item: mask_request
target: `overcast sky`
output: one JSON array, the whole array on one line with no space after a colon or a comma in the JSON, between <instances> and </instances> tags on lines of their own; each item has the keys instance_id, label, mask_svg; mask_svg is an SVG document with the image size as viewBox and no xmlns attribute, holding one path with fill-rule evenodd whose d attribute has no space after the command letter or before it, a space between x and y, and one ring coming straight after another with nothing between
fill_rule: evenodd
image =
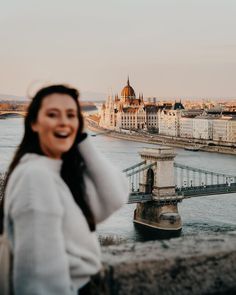
<instances>
[{"instance_id":1,"label":"overcast sky","mask_svg":"<svg viewBox=\"0 0 236 295\"><path fill-rule=\"evenodd\" d=\"M144 96L169 97L236 97L236 0L39 0L0 0L0 93L24 96L27 92L32 93L39 87L45 84L58 82L69 83L81 90L82 94L87 91L105 93L119 93L126 82L128 74L136 93L143 92Z\"/></svg>"}]
</instances>

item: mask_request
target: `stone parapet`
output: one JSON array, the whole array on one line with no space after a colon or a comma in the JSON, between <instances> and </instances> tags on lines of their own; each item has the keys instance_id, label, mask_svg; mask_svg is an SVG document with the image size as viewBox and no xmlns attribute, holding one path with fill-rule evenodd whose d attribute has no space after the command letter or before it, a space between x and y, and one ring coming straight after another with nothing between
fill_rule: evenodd
<instances>
[{"instance_id":1,"label":"stone parapet","mask_svg":"<svg viewBox=\"0 0 236 295\"><path fill-rule=\"evenodd\" d=\"M232 233L210 236L204 236L184 237L168 240L126 244L117 246L103 247L103 268L101 272L92 279L93 289L93 294L106 295L110 294L115 295L154 295L163 294L167 295L204 294L236 294L236 232Z\"/></svg>"}]
</instances>

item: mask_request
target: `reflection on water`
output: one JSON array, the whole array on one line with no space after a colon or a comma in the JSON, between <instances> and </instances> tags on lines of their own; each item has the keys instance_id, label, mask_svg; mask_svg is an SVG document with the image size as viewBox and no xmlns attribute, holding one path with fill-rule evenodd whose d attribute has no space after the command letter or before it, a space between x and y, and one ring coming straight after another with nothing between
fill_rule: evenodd
<instances>
[{"instance_id":1,"label":"reflection on water","mask_svg":"<svg viewBox=\"0 0 236 295\"><path fill-rule=\"evenodd\" d=\"M183 223L183 227L181 235L188 236L204 233L207 234L236 230L236 194L228 194L226 195L220 195L204 197L196 197L184 200L179 206L179 210ZM154 147L157 145L126 141L100 135L91 138L99 150L116 165L122 169L126 168L140 161L138 152L144 147ZM176 158L176 162L190 166L221 173L236 175L236 156L204 152L196 152L186 151L182 149L175 149L177 154ZM107 220L98 226L98 233L104 235L117 235L130 241L135 240L139 241L143 239L135 229L132 220L135 204L130 204L125 206L113 215ZM20 141L23 131L23 119L9 119L0 121L0 171L5 171L17 145Z\"/></svg>"}]
</instances>

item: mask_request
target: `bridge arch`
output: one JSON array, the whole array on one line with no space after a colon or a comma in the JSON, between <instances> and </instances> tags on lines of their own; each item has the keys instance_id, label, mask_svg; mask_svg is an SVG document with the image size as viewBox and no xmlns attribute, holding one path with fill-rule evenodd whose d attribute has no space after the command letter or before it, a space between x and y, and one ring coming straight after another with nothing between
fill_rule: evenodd
<instances>
[{"instance_id":1,"label":"bridge arch","mask_svg":"<svg viewBox=\"0 0 236 295\"><path fill-rule=\"evenodd\" d=\"M151 194L153 189L154 183L154 172L152 168L150 168L147 170L146 177L146 184L145 193L150 194Z\"/></svg>"},{"instance_id":2,"label":"bridge arch","mask_svg":"<svg viewBox=\"0 0 236 295\"><path fill-rule=\"evenodd\" d=\"M1 112L0 113L0 118L6 118L19 117L17 118L21 117L24 118L26 116L26 112L16 111L3 111Z\"/></svg>"}]
</instances>

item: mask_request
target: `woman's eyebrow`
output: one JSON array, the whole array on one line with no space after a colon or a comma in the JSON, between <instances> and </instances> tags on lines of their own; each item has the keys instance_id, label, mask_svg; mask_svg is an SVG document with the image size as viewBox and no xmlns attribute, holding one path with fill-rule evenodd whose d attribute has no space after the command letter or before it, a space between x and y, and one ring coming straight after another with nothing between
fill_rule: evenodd
<instances>
[{"instance_id":1,"label":"woman's eyebrow","mask_svg":"<svg viewBox=\"0 0 236 295\"><path fill-rule=\"evenodd\" d=\"M59 111L59 109L54 107L53 108L49 108L45 110L47 111Z\"/></svg>"},{"instance_id":2,"label":"woman's eyebrow","mask_svg":"<svg viewBox=\"0 0 236 295\"><path fill-rule=\"evenodd\" d=\"M53 108L49 108L45 111L61 111L61 109L60 108L52 107ZM64 111L71 112L76 112L76 109L70 108L69 108Z\"/></svg>"}]
</instances>

